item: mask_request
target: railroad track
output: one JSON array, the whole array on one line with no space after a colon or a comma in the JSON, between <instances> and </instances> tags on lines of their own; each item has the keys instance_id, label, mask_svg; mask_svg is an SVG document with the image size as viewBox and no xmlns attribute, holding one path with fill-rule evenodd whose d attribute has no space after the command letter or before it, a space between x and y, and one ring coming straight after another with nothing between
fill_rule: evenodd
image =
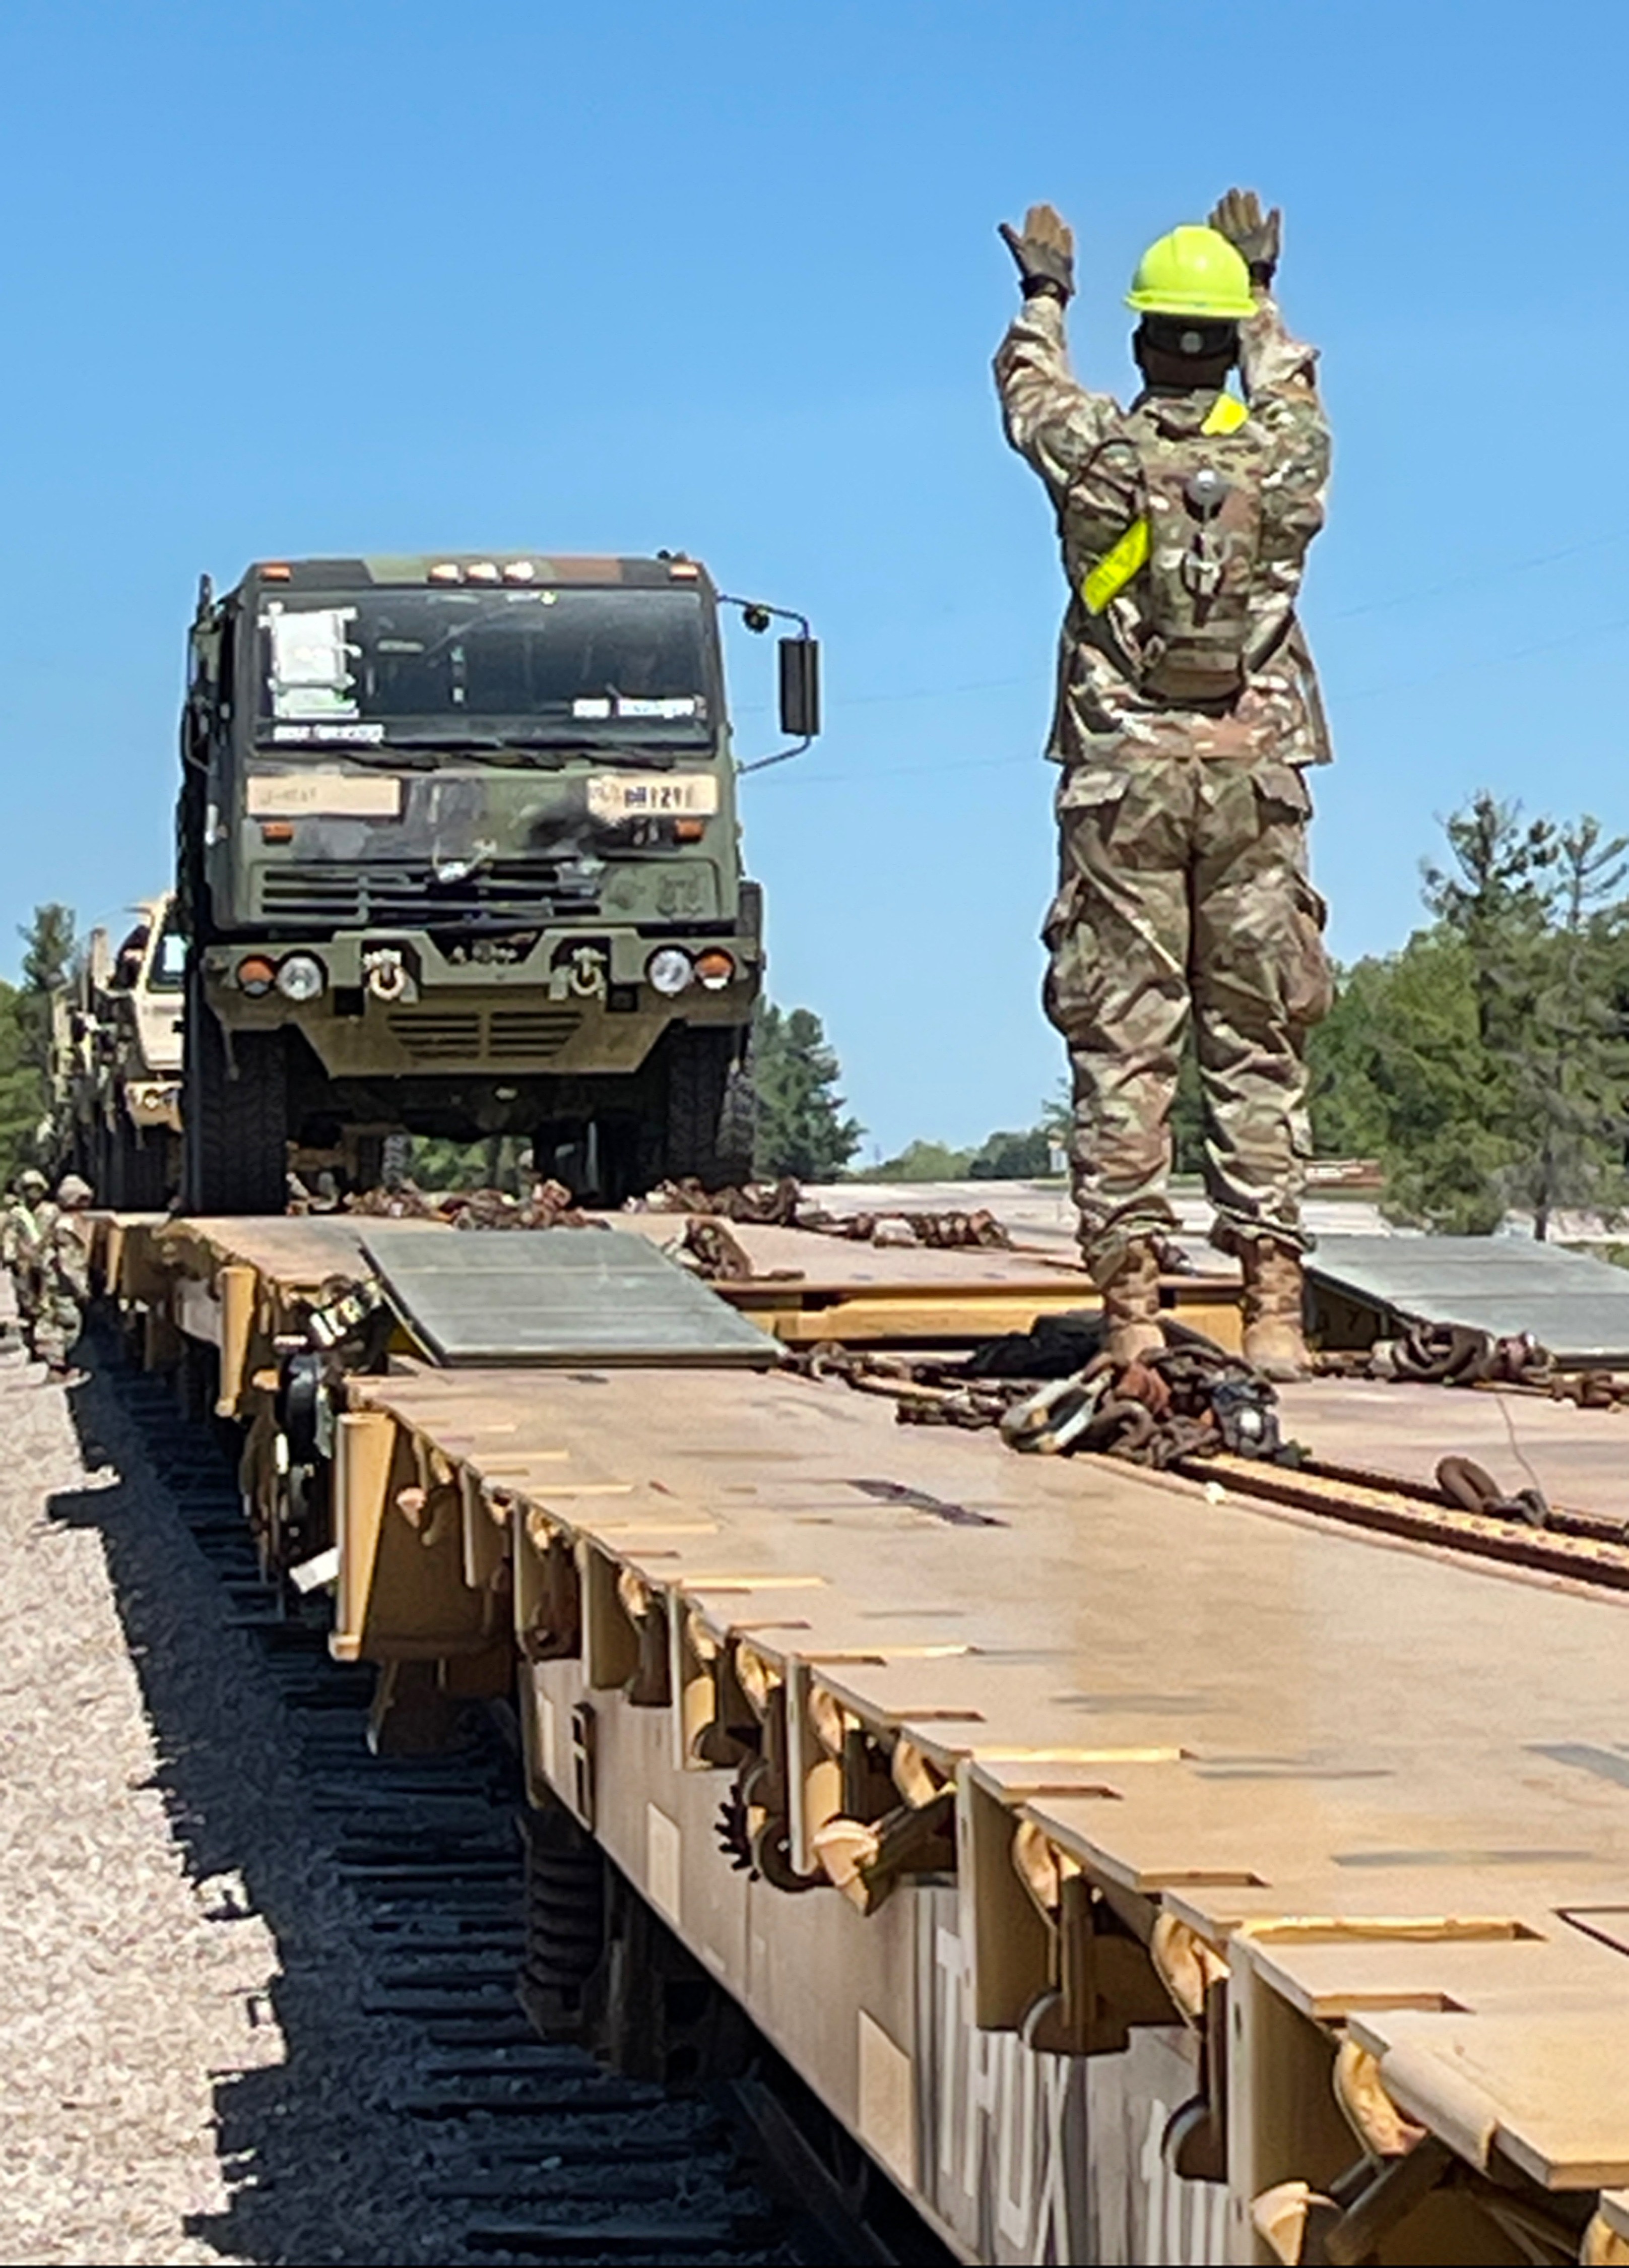
<instances>
[{"instance_id":1,"label":"railroad track","mask_svg":"<svg viewBox=\"0 0 1629 2268\"><path fill-rule=\"evenodd\" d=\"M110 1336L96 1356L100 1383L114 1395L155 1484L189 1532L276 1690L320 1845L337 1881L366 2023L377 2026L407 2190L426 2260L785 2263L830 2257L806 2217L771 2202L754 2178L719 2101L608 2073L583 2049L544 2043L524 2015L515 1991L525 1940L525 1889L518 1764L490 1719L473 1723L469 1744L454 1753L381 1760L365 1744L372 1671L330 1660L322 1615L290 1609L278 1586L262 1580L225 1441L208 1425L183 1416L172 1383L127 1366ZM364 2257L337 2232L333 2258Z\"/></svg>"}]
</instances>

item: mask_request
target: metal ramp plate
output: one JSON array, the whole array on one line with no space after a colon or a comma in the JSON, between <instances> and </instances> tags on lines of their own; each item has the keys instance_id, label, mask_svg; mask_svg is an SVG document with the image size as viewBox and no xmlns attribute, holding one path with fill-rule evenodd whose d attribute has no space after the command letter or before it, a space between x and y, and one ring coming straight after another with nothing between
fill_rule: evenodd
<instances>
[{"instance_id":1,"label":"metal ramp plate","mask_svg":"<svg viewBox=\"0 0 1629 2268\"><path fill-rule=\"evenodd\" d=\"M1306 1264L1314 1281L1396 1318L1468 1325L1499 1336L1530 1332L1559 1360L1629 1363L1629 1270L1547 1244L1521 1239L1441 1236L1331 1236L1324 1237Z\"/></svg>"},{"instance_id":2,"label":"metal ramp plate","mask_svg":"<svg viewBox=\"0 0 1629 2268\"><path fill-rule=\"evenodd\" d=\"M434 1360L447 1366L662 1366L773 1367L780 1359L779 1344L642 1236L613 1229L582 1228L426 1235L412 1226L379 1223L367 1228L361 1241L402 1320Z\"/></svg>"}]
</instances>

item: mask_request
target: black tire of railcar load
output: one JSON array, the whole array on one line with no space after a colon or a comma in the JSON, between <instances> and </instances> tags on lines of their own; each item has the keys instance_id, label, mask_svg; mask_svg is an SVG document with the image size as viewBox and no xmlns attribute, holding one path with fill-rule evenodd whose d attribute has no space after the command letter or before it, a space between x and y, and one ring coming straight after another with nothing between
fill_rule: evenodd
<instances>
[{"instance_id":1,"label":"black tire of railcar load","mask_svg":"<svg viewBox=\"0 0 1629 2268\"><path fill-rule=\"evenodd\" d=\"M676 1027L665 1040L663 1178L695 1178L708 1190L739 1186L751 1179L754 1112L748 1071L740 1064L741 1035L730 1027Z\"/></svg>"},{"instance_id":2,"label":"black tire of railcar load","mask_svg":"<svg viewBox=\"0 0 1629 2268\"><path fill-rule=\"evenodd\" d=\"M120 1118L108 1144L110 1175L113 1186L102 1200L118 1209L135 1211L162 1211L172 1196L168 1137L161 1127L138 1130L126 1114L121 1100Z\"/></svg>"},{"instance_id":3,"label":"black tire of railcar load","mask_svg":"<svg viewBox=\"0 0 1629 2268\"><path fill-rule=\"evenodd\" d=\"M188 979L183 1106L185 1133L184 1206L191 1213L225 1215L282 1214L286 1206L288 1108L286 1053L283 1032L238 1032L229 1049L224 1029L204 998L202 983L194 974Z\"/></svg>"}]
</instances>

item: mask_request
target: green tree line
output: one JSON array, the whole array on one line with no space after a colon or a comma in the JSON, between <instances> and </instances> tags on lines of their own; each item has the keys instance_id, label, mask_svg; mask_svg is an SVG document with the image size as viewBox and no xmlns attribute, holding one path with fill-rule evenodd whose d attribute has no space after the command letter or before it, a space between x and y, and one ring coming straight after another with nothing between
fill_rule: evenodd
<instances>
[{"instance_id":1,"label":"green tree line","mask_svg":"<svg viewBox=\"0 0 1629 2268\"><path fill-rule=\"evenodd\" d=\"M1629 838L1610 837L1594 816L1558 822L1481 792L1444 823L1445 851L1424 869L1425 922L1399 949L1339 969L1335 1005L1309 1042L1310 1113L1316 1154L1377 1159L1384 1174L1384 1207L1395 1219L1445 1233L1487 1233L1513 1206L1531 1212L1538 1237L1549 1235L1558 1209L1629 1207ZM862 1133L837 1095L838 1061L811 1012L767 1010L759 1027L759 1171L826 1179L848 1167ZM920 1138L866 1176L905 1180L1027 1177L1046 1171L1048 1145L1068 1131L1068 1095L1060 1089L1031 1129L994 1134L977 1150ZM1197 1173L1203 1164L1205 1108L1191 1047L1184 1061L1172 1117L1178 1171Z\"/></svg>"},{"instance_id":2,"label":"green tree line","mask_svg":"<svg viewBox=\"0 0 1629 2268\"><path fill-rule=\"evenodd\" d=\"M18 930L24 944L19 986L0 980L0 1186L5 1186L23 1167L35 1163L49 1168L54 1160L50 1121L51 992L66 977L75 950L74 920L69 908L55 902L36 908L31 924Z\"/></svg>"},{"instance_id":3,"label":"green tree line","mask_svg":"<svg viewBox=\"0 0 1629 2268\"><path fill-rule=\"evenodd\" d=\"M1593 816L1559 823L1483 792L1446 821L1447 857L1425 869L1423 899L1431 918L1397 953L1364 959L1340 972L1335 1006L1310 1046L1314 1145L1322 1154L1376 1156L1384 1170L1386 1207L1397 1219L1449 1233L1486 1233L1514 1206L1530 1211L1542 1239L1560 1207L1615 1211L1629 1201L1629 897L1625 889L1629 838L1608 837Z\"/></svg>"}]
</instances>

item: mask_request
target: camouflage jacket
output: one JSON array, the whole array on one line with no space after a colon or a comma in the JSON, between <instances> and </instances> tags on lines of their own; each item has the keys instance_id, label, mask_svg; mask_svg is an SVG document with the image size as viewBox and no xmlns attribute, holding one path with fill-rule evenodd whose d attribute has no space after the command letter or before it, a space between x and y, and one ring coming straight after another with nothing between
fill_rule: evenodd
<instances>
[{"instance_id":1,"label":"camouflage jacket","mask_svg":"<svg viewBox=\"0 0 1629 2268\"><path fill-rule=\"evenodd\" d=\"M1082 386L1068 370L1063 306L1048 294L1026 300L996 354L995 374L1008 439L1040 475L1056 510L1071 593L1060 637L1056 702L1047 754L1060 764L1123 764L1140 754L1191 750L1301 765L1328 761L1331 754L1314 666L1294 609L1307 548L1323 524L1330 456L1329 432L1315 386L1316 351L1289 336L1274 301L1263 296L1256 316L1241 325L1240 371L1259 469L1264 534L1250 597L1250 659L1243 690L1227 708L1184 706L1145 692L1126 654L1136 640L1139 583L1133 579L1099 615L1089 610L1079 587L1081 563L1104 549L1102 528L1082 522L1077 501L1107 443L1127 436L1157 448L1163 438L1197 436L1216 403L1216 394L1141 396L1129 411Z\"/></svg>"},{"instance_id":2,"label":"camouflage jacket","mask_svg":"<svg viewBox=\"0 0 1629 2268\"><path fill-rule=\"evenodd\" d=\"M47 1198L32 1209L22 1199L13 1197L6 1204L0 1227L0 1263L18 1272L34 1263L60 1213L54 1202Z\"/></svg>"},{"instance_id":3,"label":"camouflage jacket","mask_svg":"<svg viewBox=\"0 0 1629 2268\"><path fill-rule=\"evenodd\" d=\"M48 1292L82 1302L90 1296L89 1223L82 1214L59 1210L42 1241L38 1260Z\"/></svg>"}]
</instances>

